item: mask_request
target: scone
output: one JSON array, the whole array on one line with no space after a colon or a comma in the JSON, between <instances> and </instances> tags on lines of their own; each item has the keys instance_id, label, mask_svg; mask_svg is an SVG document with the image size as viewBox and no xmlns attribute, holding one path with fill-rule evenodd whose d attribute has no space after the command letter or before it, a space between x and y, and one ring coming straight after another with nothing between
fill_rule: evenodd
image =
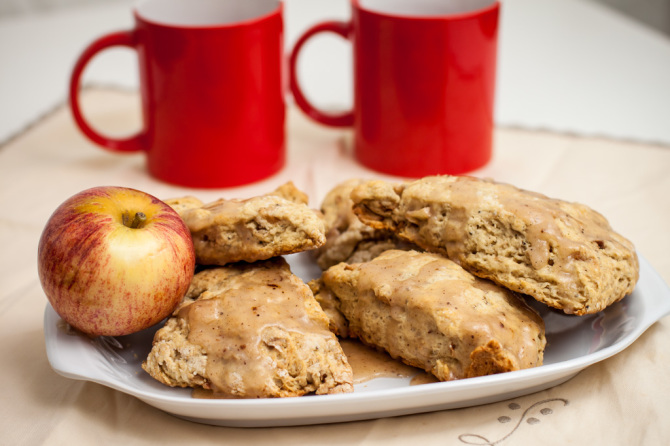
<instances>
[{"instance_id":1,"label":"scone","mask_svg":"<svg viewBox=\"0 0 670 446\"><path fill-rule=\"evenodd\" d=\"M328 319L314 298L308 286L292 273L282 257L252 264L243 263L207 269L196 274L184 301L162 328L156 332L152 349L142 367L155 379L169 386L202 388L211 390L214 397L230 398L292 397L309 393L324 394L353 392L353 376L351 368L336 337L328 329Z\"/></svg>"},{"instance_id":2,"label":"scone","mask_svg":"<svg viewBox=\"0 0 670 446\"><path fill-rule=\"evenodd\" d=\"M308 284L316 300L328 318L330 331L340 338L346 338L351 337L349 334L349 325L348 321L340 309L341 303L337 297L324 283L322 278L310 280Z\"/></svg>"},{"instance_id":3,"label":"scone","mask_svg":"<svg viewBox=\"0 0 670 446\"><path fill-rule=\"evenodd\" d=\"M201 265L223 265L240 261L252 262L308 250L322 246L326 242L324 222L321 214L307 207L307 196L290 182L268 194L244 200L234 199L220 199L211 203L198 205L197 201L191 197L164 200L175 208L191 231L196 255L196 262Z\"/></svg>"},{"instance_id":4,"label":"scone","mask_svg":"<svg viewBox=\"0 0 670 446\"><path fill-rule=\"evenodd\" d=\"M164 199L163 201L174 209L180 216L186 211L192 209L199 208L205 204L199 199L195 197L191 196L186 196L182 197Z\"/></svg>"},{"instance_id":5,"label":"scone","mask_svg":"<svg viewBox=\"0 0 670 446\"><path fill-rule=\"evenodd\" d=\"M639 277L638 260L633 243L614 231L602 215L584 205L549 198L540 194L519 189L510 185L468 177L434 176L408 183L395 185L379 181L371 181L357 187L352 193L355 212L363 222L375 228L394 231L399 236L427 250L444 254L475 275L489 279L514 291L532 296L539 301L570 314L584 315L598 312L632 292Z\"/></svg>"},{"instance_id":6,"label":"scone","mask_svg":"<svg viewBox=\"0 0 670 446\"><path fill-rule=\"evenodd\" d=\"M325 220L326 240L325 244L315 251L316 261L320 268L324 270L340 262L356 263L370 260L388 249L410 249L415 246L401 240L390 230L373 228L362 223L353 212L353 203L350 197L352 190L357 186L366 182L361 179L351 179L337 185L327 193L320 208Z\"/></svg>"},{"instance_id":7,"label":"scone","mask_svg":"<svg viewBox=\"0 0 670 446\"><path fill-rule=\"evenodd\" d=\"M412 251L389 250L367 263L351 264L341 263L326 270L318 283L311 283L318 294L317 300L334 303L333 296L338 303L331 308L340 311L347 321L346 332L349 336L359 338L364 344L381 349L409 365L423 369L444 381L480 376L541 366L546 342L543 321L519 296L486 280L475 277L450 260L438 254Z\"/></svg>"}]
</instances>

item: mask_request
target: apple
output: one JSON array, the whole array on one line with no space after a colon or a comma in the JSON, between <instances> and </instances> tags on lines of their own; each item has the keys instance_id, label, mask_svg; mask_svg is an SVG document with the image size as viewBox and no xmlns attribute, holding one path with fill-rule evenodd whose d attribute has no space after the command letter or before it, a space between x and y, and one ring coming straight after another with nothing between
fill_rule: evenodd
<instances>
[{"instance_id":1,"label":"apple","mask_svg":"<svg viewBox=\"0 0 670 446\"><path fill-rule=\"evenodd\" d=\"M169 315L180 302L187 290L193 277L195 266L195 254L190 232L178 214L168 205L147 193L134 189L110 186L87 189L69 198L54 211L43 230L38 247L38 273L44 291L51 305L63 320L73 327L90 336L118 336L134 333L154 325Z\"/></svg>"}]
</instances>

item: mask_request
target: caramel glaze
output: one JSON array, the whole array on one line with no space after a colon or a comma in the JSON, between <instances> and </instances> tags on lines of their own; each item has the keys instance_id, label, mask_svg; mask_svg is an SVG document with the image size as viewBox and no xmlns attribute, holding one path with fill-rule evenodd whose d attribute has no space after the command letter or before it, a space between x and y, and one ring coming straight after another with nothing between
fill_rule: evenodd
<instances>
[{"instance_id":1,"label":"caramel glaze","mask_svg":"<svg viewBox=\"0 0 670 446\"><path fill-rule=\"evenodd\" d=\"M446 247L451 258L460 259L467 257L468 246L463 241L467 239L469 219L476 214L477 209L484 209L490 213L507 213L516 217L511 219L513 228L525 234L529 246L527 252L533 268L538 270L546 266L550 260L550 250L557 250L553 260L562 264L556 265L557 269L570 270L572 261L580 258L582 240L591 240L625 246L626 250L633 250L630 242L613 232L607 220L600 214L584 206L574 203L568 203L533 192L520 190L510 185L498 183L495 195L482 194L475 181L466 177L449 183L448 190L440 189L439 194L448 194L448 201L456 212L451 216L450 227L446 234L451 235ZM568 281L573 278L567 274L561 279Z\"/></svg>"},{"instance_id":2,"label":"caramel glaze","mask_svg":"<svg viewBox=\"0 0 670 446\"><path fill-rule=\"evenodd\" d=\"M218 215L227 215L234 216L238 214L243 206L246 202L244 200L232 199L220 199L204 205L199 208L191 209L184 213L184 218L192 232L199 232L216 223Z\"/></svg>"},{"instance_id":3,"label":"caramel glaze","mask_svg":"<svg viewBox=\"0 0 670 446\"><path fill-rule=\"evenodd\" d=\"M410 386L439 382L435 376L420 369L406 365L400 361L392 358L384 352L376 350L366 346L354 339L344 339L339 341L353 371L354 384L360 384L378 378L411 378L410 382ZM199 387L193 389L192 394L193 398L210 399L216 399L221 398L212 391Z\"/></svg>"},{"instance_id":4,"label":"caramel glaze","mask_svg":"<svg viewBox=\"0 0 670 446\"><path fill-rule=\"evenodd\" d=\"M302 289L305 285L287 269L257 267L244 272L244 280L224 281L221 286L231 285L226 290L218 290L211 287L191 303L186 303L178 312L178 316L187 320L191 330L188 335L189 342L204 347L207 353L207 374L209 386L217 398L236 397L257 398L265 396L264 389L271 385L274 372L283 358L276 356L286 352L281 350L286 346L280 345L286 338L286 332L297 333L303 343L315 343L305 347L319 350L314 335L325 339L321 342L337 342L327 327L327 320L323 323L310 317L303 295L295 292L296 287ZM200 397L207 396L207 392L196 391L193 396Z\"/></svg>"},{"instance_id":5,"label":"caramel glaze","mask_svg":"<svg viewBox=\"0 0 670 446\"><path fill-rule=\"evenodd\" d=\"M519 284L486 272L477 262L480 254L472 253L476 250L485 250L480 239L492 228L484 228L483 222L489 222L493 228L509 226L506 230L523 236L524 241L519 254L526 258L511 259L507 267L514 268L516 263L530 262L530 272L536 280L559 283L559 295L549 296L544 302L556 307L554 300L577 295L585 280L582 263L589 262L596 272L594 276L605 276L599 272L606 255L614 259L628 259L635 276L627 288L620 290L615 280L599 282L598 286L604 288L603 294L625 295L631 292L637 279L638 262L633 244L612 229L605 217L584 205L553 199L538 193L519 189L511 185L465 177L431 177L406 186L402 191L403 200L402 211L406 214L409 226L401 228L404 236L426 249L440 252L480 276L492 279L518 292L532 294L520 280ZM607 301L592 309L571 308L570 303L563 303L565 312L578 313L600 311ZM489 246L494 245L496 233L492 236Z\"/></svg>"},{"instance_id":6,"label":"caramel glaze","mask_svg":"<svg viewBox=\"0 0 670 446\"><path fill-rule=\"evenodd\" d=\"M353 370L354 384L360 384L378 378L411 378L410 385L415 385L429 383L439 381L434 376L420 369L405 364L398 360L394 359L384 352L373 349L353 339L339 340L343 350Z\"/></svg>"},{"instance_id":7,"label":"caramel glaze","mask_svg":"<svg viewBox=\"0 0 670 446\"><path fill-rule=\"evenodd\" d=\"M544 327L541 319L516 296L490 282L474 277L454 263L439 255L407 251L390 250L370 262L353 265L339 264L323 273L323 281L340 299L342 312L349 321L349 330L366 344L380 346L393 357L401 357L403 361L429 371L443 381L538 366L542 363L544 343ZM492 342L500 348L501 368L481 372L474 369L473 354L484 350Z\"/></svg>"}]
</instances>

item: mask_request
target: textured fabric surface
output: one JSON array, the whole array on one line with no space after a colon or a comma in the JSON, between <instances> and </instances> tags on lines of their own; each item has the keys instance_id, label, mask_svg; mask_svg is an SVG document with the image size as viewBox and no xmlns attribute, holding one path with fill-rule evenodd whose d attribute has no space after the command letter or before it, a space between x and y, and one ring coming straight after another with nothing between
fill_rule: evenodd
<instances>
[{"instance_id":1,"label":"textured fabric surface","mask_svg":"<svg viewBox=\"0 0 670 446\"><path fill-rule=\"evenodd\" d=\"M51 213L66 198L86 188L103 185L119 185L141 189L159 197L196 195L205 202L220 198L248 197L268 192L290 180L309 195L311 207L318 207L325 194L337 183L353 177L396 179L365 170L349 156L349 132L319 127L291 108L288 115L289 153L288 164L280 173L262 182L234 189L192 190L160 183L146 175L143 155L116 155L93 146L76 130L67 107L63 106L0 148L0 352L0 444L23 445L95 444L116 445L180 444L293 445L301 444L424 445L505 444L513 445L616 444L661 445L670 437L667 415L670 411L670 354L666 345L670 335L670 318L661 319L623 352L588 368L564 384L533 394L483 406L386 419L327 425L255 429L222 428L183 421L120 392L96 384L59 377L50 367L45 350L43 321L46 298L37 279L37 244L42 230ZM489 177L558 198L585 203L605 215L616 230L630 239L665 281L670 283L670 231L667 224L670 219L670 152L668 148L515 129L497 129L495 136L495 156L490 164L473 175ZM139 125L137 98L132 94L114 91L88 91L83 98L85 111L95 125L109 134L125 133Z\"/></svg>"}]
</instances>

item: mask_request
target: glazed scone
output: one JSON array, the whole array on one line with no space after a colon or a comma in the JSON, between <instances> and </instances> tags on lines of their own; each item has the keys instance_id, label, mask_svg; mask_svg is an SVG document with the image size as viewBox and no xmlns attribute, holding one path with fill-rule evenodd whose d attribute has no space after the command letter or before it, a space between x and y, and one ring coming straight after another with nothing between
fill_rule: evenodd
<instances>
[{"instance_id":1,"label":"glazed scone","mask_svg":"<svg viewBox=\"0 0 670 446\"><path fill-rule=\"evenodd\" d=\"M184 318L172 317L155 334L151 350L146 361L142 362L142 368L157 380L171 387L195 387L207 385L207 354L205 348L188 340L189 330L188 322Z\"/></svg>"},{"instance_id":2,"label":"glazed scone","mask_svg":"<svg viewBox=\"0 0 670 446\"><path fill-rule=\"evenodd\" d=\"M409 365L423 369L443 381L486 375L541 366L546 342L543 321L519 296L486 280L475 277L450 260L438 254L412 251L389 250L369 262L356 264L341 263L326 270L321 277L322 283L316 293L332 293L340 303L333 308L342 313L348 322L348 336L359 338L364 344L381 349ZM317 295L317 300L325 300Z\"/></svg>"},{"instance_id":3,"label":"glazed scone","mask_svg":"<svg viewBox=\"0 0 670 446\"><path fill-rule=\"evenodd\" d=\"M352 190L357 186L366 182L361 179L351 179L339 184L328 192L321 205L321 211L324 215L326 235L326 241L324 245L315 251L316 261L320 268L324 270L340 262L355 263L369 261L387 249L411 249L410 244L399 239L391 230L373 228L361 222L352 210L353 203L350 197Z\"/></svg>"},{"instance_id":4,"label":"glazed scone","mask_svg":"<svg viewBox=\"0 0 670 446\"><path fill-rule=\"evenodd\" d=\"M308 196L303 192L296 188L292 182L287 182L279 187L268 195L272 195L280 197L297 204L308 204ZM163 201L174 209L180 216L184 211L201 207L205 204L199 199L193 196L182 196L184 197L179 197L164 199Z\"/></svg>"},{"instance_id":5,"label":"glazed scone","mask_svg":"<svg viewBox=\"0 0 670 446\"><path fill-rule=\"evenodd\" d=\"M322 246L326 242L324 222L321 215L307 206L307 196L296 188L291 182L268 194L244 200L234 199L221 199L201 206L183 207L179 213L191 232L196 255L196 262L201 265L223 265L240 261L252 262L312 249Z\"/></svg>"},{"instance_id":6,"label":"glazed scone","mask_svg":"<svg viewBox=\"0 0 670 446\"><path fill-rule=\"evenodd\" d=\"M408 183L395 185L379 181L372 181L357 187L352 193L355 211L361 220L372 227L389 230L429 251L442 253L475 275L489 279L514 291L532 296L539 301L570 314L582 315L598 312L632 292L639 277L638 260L633 243L614 231L602 215L584 205L554 199L505 184L468 177L434 176Z\"/></svg>"},{"instance_id":7,"label":"glazed scone","mask_svg":"<svg viewBox=\"0 0 670 446\"><path fill-rule=\"evenodd\" d=\"M151 351L142 366L153 378L169 386L209 389L215 398L255 398L300 396L308 393L325 394L353 392L353 376L351 368L336 337L328 329L328 319L314 298L308 286L292 273L282 257L251 264L243 263L207 269L196 274L184 301L162 328L156 332Z\"/></svg>"}]
</instances>

